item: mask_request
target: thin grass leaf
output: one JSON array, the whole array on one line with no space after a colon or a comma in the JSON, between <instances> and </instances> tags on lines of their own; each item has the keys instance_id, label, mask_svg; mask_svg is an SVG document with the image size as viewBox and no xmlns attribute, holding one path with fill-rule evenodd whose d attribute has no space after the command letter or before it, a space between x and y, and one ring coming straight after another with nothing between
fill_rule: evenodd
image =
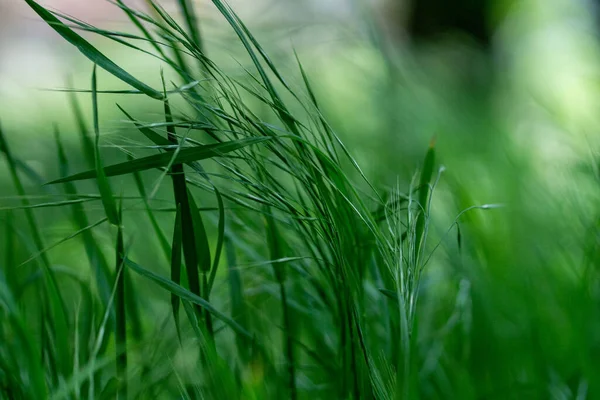
<instances>
[{"instance_id":1,"label":"thin grass leaf","mask_svg":"<svg viewBox=\"0 0 600 400\"><path fill-rule=\"evenodd\" d=\"M195 227L194 218L194 212L191 207L192 198L187 188L185 175L182 164L178 163L174 163L173 156L176 158L183 150L179 147L179 154L164 153L171 157L169 171L171 175L175 200L177 206L181 211L182 248L185 261L186 274L191 292L199 296L201 295L201 283L198 269L200 264L199 255L200 248L197 246L199 233ZM167 139L169 143L178 145L178 142L174 126L168 124L167 129ZM173 122L168 98L165 95L164 104L165 121L169 123ZM203 311L198 307L196 308L199 315ZM163 79L163 91L165 89Z\"/></svg>"},{"instance_id":2,"label":"thin grass leaf","mask_svg":"<svg viewBox=\"0 0 600 400\"><path fill-rule=\"evenodd\" d=\"M91 198L85 198L83 199L66 200L62 201L52 202L33 204L7 207L0 207L0 211L5 211L31 209L44 208L61 207L67 205L75 205L90 202L96 200Z\"/></svg>"},{"instance_id":3,"label":"thin grass leaf","mask_svg":"<svg viewBox=\"0 0 600 400\"><path fill-rule=\"evenodd\" d=\"M75 232L67 236L40 250L19 264L19 266L22 266L38 258L38 257L43 259L47 257L47 252L56 247L78 236L84 232L90 230L99 225L109 220L107 217L104 217L99 220L87 226L82 228Z\"/></svg>"},{"instance_id":4,"label":"thin grass leaf","mask_svg":"<svg viewBox=\"0 0 600 400\"><path fill-rule=\"evenodd\" d=\"M181 204L178 204L176 214L171 251L171 279L175 284L179 285L181 280L182 256L181 258L182 246L182 233L181 210ZM181 334L179 326L179 297L174 294L171 294L171 302L174 321L179 339L181 342Z\"/></svg>"},{"instance_id":5,"label":"thin grass leaf","mask_svg":"<svg viewBox=\"0 0 600 400\"><path fill-rule=\"evenodd\" d=\"M75 32L53 15L53 14L33 0L24 0L48 25L67 41L77 48L84 55L94 63L124 82L141 91L152 98L161 100L163 95L135 78L117 65Z\"/></svg>"},{"instance_id":6,"label":"thin grass leaf","mask_svg":"<svg viewBox=\"0 0 600 400\"><path fill-rule=\"evenodd\" d=\"M235 248L230 238L227 235L224 240L225 249L228 267L228 276L230 296L231 306L231 317L241 326L246 329L248 325L247 309L244 298L243 285L240 270L236 268L237 262ZM236 334L236 347L243 363L247 363L250 359L250 350L248 346L247 338L242 335Z\"/></svg>"},{"instance_id":7,"label":"thin grass leaf","mask_svg":"<svg viewBox=\"0 0 600 400\"><path fill-rule=\"evenodd\" d=\"M144 126L140 124L129 114L118 104L116 104L120 111L123 112L128 119L133 122L137 129L142 133L150 140L157 145L164 146L168 146L172 144L172 142L155 132L151 129Z\"/></svg>"},{"instance_id":8,"label":"thin grass leaf","mask_svg":"<svg viewBox=\"0 0 600 400\"><path fill-rule=\"evenodd\" d=\"M127 266L137 273L153 281L164 289L175 294L183 300L186 300L201 307L209 312L223 322L235 332L242 335L256 346L256 341L253 335L233 320L217 309L204 299L169 280L162 277L144 268L127 258L126 257L125 262Z\"/></svg>"},{"instance_id":9,"label":"thin grass leaf","mask_svg":"<svg viewBox=\"0 0 600 400\"><path fill-rule=\"evenodd\" d=\"M195 45L202 51L203 49L203 44L201 38L200 32L198 27L198 23L194 9L194 6L190 0L176 0L184 17L190 37Z\"/></svg>"},{"instance_id":10,"label":"thin grass leaf","mask_svg":"<svg viewBox=\"0 0 600 400\"><path fill-rule=\"evenodd\" d=\"M435 159L435 137L430 142L429 147L424 160L419 182L418 203L419 210L416 223L415 234L415 241L414 262L418 263L420 252L424 239L423 235L424 233L425 220L428 213L428 201L430 190L430 184L433 174Z\"/></svg>"},{"instance_id":11,"label":"thin grass leaf","mask_svg":"<svg viewBox=\"0 0 600 400\"><path fill-rule=\"evenodd\" d=\"M200 270L204 273L209 273L211 269L211 260L210 249L208 241L208 237L200 212L198 207L191 193L188 188L187 194L189 199L190 209L194 226L194 230L196 238L196 246L199 257L199 264Z\"/></svg>"},{"instance_id":12,"label":"thin grass leaf","mask_svg":"<svg viewBox=\"0 0 600 400\"><path fill-rule=\"evenodd\" d=\"M97 94L96 92L97 88L96 65L94 65L92 75L92 97L93 119L93 123L95 135L95 144L94 148L95 162L95 171L97 179L97 183L106 215L110 223L117 226L120 225L116 204L107 177L104 172L102 160L100 155L99 146L100 135L98 111Z\"/></svg>"},{"instance_id":13,"label":"thin grass leaf","mask_svg":"<svg viewBox=\"0 0 600 400\"><path fill-rule=\"evenodd\" d=\"M70 93L68 97L74 114L76 124L79 131L82 150L88 165L88 167L95 168L95 159L94 142L88 131L84 116L77 98L77 93ZM70 81L68 86L71 86Z\"/></svg>"},{"instance_id":14,"label":"thin grass leaf","mask_svg":"<svg viewBox=\"0 0 600 400\"><path fill-rule=\"evenodd\" d=\"M115 264L117 271L122 270L120 274L117 274L116 284L115 303L116 324L115 329L116 357L116 365L118 384L117 399L127 399L128 384L127 369L127 318L126 295L126 284L125 280L127 275L124 269L124 264L125 252L123 236L123 228L121 223L122 207L121 201L117 216L118 220L115 255L116 259Z\"/></svg>"},{"instance_id":15,"label":"thin grass leaf","mask_svg":"<svg viewBox=\"0 0 600 400\"><path fill-rule=\"evenodd\" d=\"M202 274L202 290L201 288L202 297L208 301L208 293L209 291L207 274L210 273L211 263L210 249L208 241L208 237L202 218L192 194L188 188L187 195L189 203L189 209L194 232L195 246L196 252L198 259L198 266ZM211 338L213 337L212 316L206 311L205 316L206 329Z\"/></svg>"},{"instance_id":16,"label":"thin grass leaf","mask_svg":"<svg viewBox=\"0 0 600 400\"><path fill-rule=\"evenodd\" d=\"M218 230L217 237L217 243L209 278L208 288L206 295L207 299L208 298L213 287L216 276L225 239L225 209L222 195L215 185L214 187L213 185L215 194L217 199L219 216L217 230Z\"/></svg>"},{"instance_id":17,"label":"thin grass leaf","mask_svg":"<svg viewBox=\"0 0 600 400\"><path fill-rule=\"evenodd\" d=\"M257 138L249 138L215 144L200 146L196 146L189 148L182 148L178 155L173 159L172 154L165 153L153 155L136 159L131 161L104 167L103 171L106 177L116 176L156 168L165 167L170 163L174 164L190 163L196 161L217 157L221 157L230 152L241 149L248 146L264 142L272 138L259 137ZM90 170L48 182L48 184L52 184L96 178L98 173L94 170Z\"/></svg>"}]
</instances>

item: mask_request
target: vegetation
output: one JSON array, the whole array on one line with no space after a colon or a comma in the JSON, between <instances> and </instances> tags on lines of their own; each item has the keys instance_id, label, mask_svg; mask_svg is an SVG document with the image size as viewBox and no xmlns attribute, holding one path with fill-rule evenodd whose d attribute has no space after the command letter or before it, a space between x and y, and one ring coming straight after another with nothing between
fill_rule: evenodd
<instances>
[{"instance_id":1,"label":"vegetation","mask_svg":"<svg viewBox=\"0 0 600 400\"><path fill-rule=\"evenodd\" d=\"M439 201L436 194L446 175L434 137L420 153L421 162L414 174L399 177L389 158L381 160L381 170L395 173L393 186L367 175L331 125L299 56L295 56L296 82L285 75L236 13L222 0L211 1L230 26L251 61L252 68L239 67L244 76L228 72L208 55L192 3L178 0L183 17L180 23L152 0L148 14L116 1L140 34L106 31L24 0L47 24L92 62L90 89L68 92L79 133L84 166L74 170L59 127L54 127L58 176L39 176L11 148L19 140L6 129L0 130L0 147L17 196L2 210L4 245L0 284L0 399L118 398L299 399L309 398L398 399L439 398L594 398L600 394L597 360L600 343L598 281L600 215L592 200L597 197L597 163L585 167L585 189L574 221L542 202L550 217L534 217L537 198L527 199L521 185L536 185L526 162L515 161L513 192L501 201L480 202L451 174ZM120 104L116 105L127 125L119 155L104 147L100 97L113 92L101 90L104 71L132 87L121 93L145 96L161 104L161 116L149 124ZM82 37L78 31L92 32L137 51L150 52L164 65L161 88L154 88L131 75ZM59 214L70 232L62 236L48 231L44 224L50 214ZM77 91L92 97L92 124L84 116ZM574 238L554 248L554 239L569 234ZM534 225L552 218L559 218L560 224ZM563 229L557 237L550 230Z\"/></svg>"}]
</instances>

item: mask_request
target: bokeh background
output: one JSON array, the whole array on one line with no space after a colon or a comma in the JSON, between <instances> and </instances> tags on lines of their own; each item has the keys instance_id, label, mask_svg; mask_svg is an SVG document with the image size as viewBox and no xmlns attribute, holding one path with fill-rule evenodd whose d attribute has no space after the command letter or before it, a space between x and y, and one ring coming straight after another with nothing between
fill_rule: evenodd
<instances>
[{"instance_id":1,"label":"bokeh background","mask_svg":"<svg viewBox=\"0 0 600 400\"><path fill-rule=\"evenodd\" d=\"M445 364L455 375L432 378L443 393L477 393L480 398L527 398L531 382L539 382L552 398L597 398L600 394L600 270L600 195L598 166L600 143L600 2L589 0L459 0L295 0L249 1L238 0L229 2L249 26L294 87L303 88L292 49L296 50L309 76L326 117L377 187L409 186L431 139L435 137L439 163L445 167L434 197L430 246L441 243L426 270L419 313L423 332L435 332L438 322L459 313L465 324L456 330L455 346L421 349L430 363ZM59 126L74 164L83 166L70 106L65 93L47 90L68 87L88 89L92 65L35 16L21 0L0 0L0 122L15 152L35 173L47 180L58 177L52 125ZM208 1L196 1L208 54L230 73L243 75L238 63L250 65L230 29ZM106 29L133 31L126 17L111 3L101 0L47 0L41 3ZM141 97L102 96L101 122L106 143L121 141L128 129L114 102L123 103L143 120L159 119L160 107ZM150 57L138 55L106 40L83 34L135 76L159 88L160 64ZM62 213L40 213L44 234L57 240L73 230ZM14 192L2 160L0 170L1 206L15 205ZM499 204L499 208L472 211L461 216L461 253L455 231L446 231L462 209L482 204ZM65 244L50 252L59 263L83 252L77 244ZM101 89L127 89L103 71L99 76ZM28 194L43 193L34 179L28 179ZM464 351L470 362L452 364ZM118 157L118 149L107 149L107 157ZM162 0L164 7L176 13L176 6ZM88 96L79 95L83 105L89 105ZM22 247L19 255L26 260L28 251ZM140 259L152 260L151 254L139 254ZM148 223L139 220L140 233ZM423 366L424 380L431 370Z\"/></svg>"}]
</instances>

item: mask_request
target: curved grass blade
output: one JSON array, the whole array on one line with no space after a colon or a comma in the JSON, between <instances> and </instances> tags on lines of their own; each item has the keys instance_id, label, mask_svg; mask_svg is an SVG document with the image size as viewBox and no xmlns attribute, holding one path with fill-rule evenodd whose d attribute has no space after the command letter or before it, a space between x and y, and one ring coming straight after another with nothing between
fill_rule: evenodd
<instances>
[{"instance_id":1,"label":"curved grass blade","mask_svg":"<svg viewBox=\"0 0 600 400\"><path fill-rule=\"evenodd\" d=\"M94 63L124 82L141 91L152 98L160 100L163 98L162 94L149 86L138 80L120 67L62 22L46 9L33 0L24 0L46 23L68 42L77 48L84 55Z\"/></svg>"},{"instance_id":2,"label":"curved grass blade","mask_svg":"<svg viewBox=\"0 0 600 400\"><path fill-rule=\"evenodd\" d=\"M169 280L162 277L146 269L127 258L124 261L127 266L137 273L153 281L158 285L181 298L199 306L209 312L228 326L235 332L243 336L252 342L256 347L256 341L254 336L243 327L220 311L207 301L201 297L191 292Z\"/></svg>"}]
</instances>

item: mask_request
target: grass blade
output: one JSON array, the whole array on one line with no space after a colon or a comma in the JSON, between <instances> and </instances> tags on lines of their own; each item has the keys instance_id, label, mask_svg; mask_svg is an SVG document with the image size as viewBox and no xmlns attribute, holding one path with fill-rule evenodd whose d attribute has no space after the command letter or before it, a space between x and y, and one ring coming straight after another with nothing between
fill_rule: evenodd
<instances>
[{"instance_id":1,"label":"grass blade","mask_svg":"<svg viewBox=\"0 0 600 400\"><path fill-rule=\"evenodd\" d=\"M117 399L123 400L127 398L127 336L126 329L127 325L126 308L126 284L125 280L127 275L124 266L125 248L124 250L123 229L122 224L118 225L116 244L116 249L115 253L116 259L115 263L117 271L121 269L121 273L117 275L115 299L116 313L115 337L116 347L116 355L117 377L119 382L117 394ZM117 218L121 219L122 210L120 205Z\"/></svg>"},{"instance_id":2,"label":"grass blade","mask_svg":"<svg viewBox=\"0 0 600 400\"><path fill-rule=\"evenodd\" d=\"M197 20L194 9L194 7L190 0L178 0L177 2L185 19L190 38L201 51L203 48L202 42Z\"/></svg>"},{"instance_id":3,"label":"grass blade","mask_svg":"<svg viewBox=\"0 0 600 400\"><path fill-rule=\"evenodd\" d=\"M264 137L249 138L208 145L196 146L189 148L183 148L173 161L173 155L166 153L153 155L109 166L103 168L103 172L106 177L116 176L156 168L164 167L171 163L175 164L190 163L195 161L207 159L215 157L220 157L227 153L252 145L271 140L265 136ZM97 178L98 175L96 170L90 170L49 182L48 184L53 184L81 180Z\"/></svg>"},{"instance_id":4,"label":"grass blade","mask_svg":"<svg viewBox=\"0 0 600 400\"><path fill-rule=\"evenodd\" d=\"M46 23L68 42L77 48L84 55L94 63L124 82L141 91L150 97L157 99L162 99L162 94L138 80L117 65L88 42L53 15L53 14L33 0L24 0Z\"/></svg>"},{"instance_id":5,"label":"grass blade","mask_svg":"<svg viewBox=\"0 0 600 400\"><path fill-rule=\"evenodd\" d=\"M95 145L94 149L95 161L95 171L99 190L106 215L110 223L118 226L120 223L114 198L106 175L105 175L99 150L99 143L100 137L98 113L97 92L96 94L97 86L96 64L94 66L92 76L92 95L93 121L95 136Z\"/></svg>"},{"instance_id":6,"label":"grass blade","mask_svg":"<svg viewBox=\"0 0 600 400\"><path fill-rule=\"evenodd\" d=\"M430 142L429 147L424 160L419 182L418 201L419 213L417 218L415 232L416 232L415 241L414 262L419 263L420 252L424 239L424 232L425 220L428 213L428 199L430 191L430 184L433 174L435 159L435 137Z\"/></svg>"},{"instance_id":7,"label":"grass blade","mask_svg":"<svg viewBox=\"0 0 600 400\"><path fill-rule=\"evenodd\" d=\"M175 223L171 251L171 279L175 284L180 285L181 271L182 233L181 210L181 206L179 203L177 207ZM181 334L179 328L179 297L172 293L171 298L171 302L174 321L179 339L181 340Z\"/></svg>"},{"instance_id":8,"label":"grass blade","mask_svg":"<svg viewBox=\"0 0 600 400\"><path fill-rule=\"evenodd\" d=\"M223 199L221 194L219 190L215 187L213 187L217 199L219 215L218 224L217 244L209 279L208 285L208 289L205 295L208 298L213 287L217 272L224 243L225 237L225 211Z\"/></svg>"},{"instance_id":9,"label":"grass blade","mask_svg":"<svg viewBox=\"0 0 600 400\"><path fill-rule=\"evenodd\" d=\"M99 142L100 134L98 114L96 65L94 65L92 76L92 95L93 121L95 136L95 148L94 146L97 182L105 212L109 222L117 227L117 231L115 255L115 271L123 269L124 247L122 219L122 199L118 209L109 182L104 172L100 152ZM126 327L127 323L126 308L126 274L123 270L121 274L117 272L115 302L115 314L116 322L115 326L116 356L116 362L117 378L119 382L119 386L117 394L118 399L127 399L127 342Z\"/></svg>"},{"instance_id":10,"label":"grass blade","mask_svg":"<svg viewBox=\"0 0 600 400\"><path fill-rule=\"evenodd\" d=\"M181 298L182 300L186 300L201 307L223 322L235 332L243 336L252 342L256 347L256 341L254 336L235 321L217 309L207 301L201 297L191 292L169 280L162 277L144 268L126 257L125 264L135 272L153 281L158 285Z\"/></svg>"}]
</instances>

